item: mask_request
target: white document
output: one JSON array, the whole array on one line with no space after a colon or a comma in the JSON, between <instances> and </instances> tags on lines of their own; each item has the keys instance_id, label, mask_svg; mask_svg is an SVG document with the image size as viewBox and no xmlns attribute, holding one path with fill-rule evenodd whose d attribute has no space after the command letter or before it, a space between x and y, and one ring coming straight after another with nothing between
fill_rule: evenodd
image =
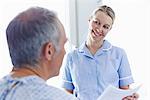
<instances>
[{"instance_id":1,"label":"white document","mask_svg":"<svg viewBox=\"0 0 150 100\"><path fill-rule=\"evenodd\" d=\"M132 94L137 92L141 86L141 85L133 89L127 90L119 89L111 85L109 85L104 91L102 94L97 100L121 100L125 97L131 95L132 95Z\"/></svg>"}]
</instances>

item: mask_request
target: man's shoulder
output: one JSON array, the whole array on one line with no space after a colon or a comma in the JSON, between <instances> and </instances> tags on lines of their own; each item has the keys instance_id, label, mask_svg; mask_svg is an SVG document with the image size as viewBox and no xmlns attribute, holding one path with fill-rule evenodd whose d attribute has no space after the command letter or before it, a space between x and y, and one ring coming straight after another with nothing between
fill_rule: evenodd
<instances>
[{"instance_id":1,"label":"man's shoulder","mask_svg":"<svg viewBox=\"0 0 150 100\"><path fill-rule=\"evenodd\" d=\"M23 95L27 96L25 97L30 97L32 94L32 98L34 98L34 100L63 100L61 99L66 100L77 100L75 99L74 99L73 95L71 95L60 89L52 86L50 86L45 83L45 85L43 82L42 84L38 84L26 85L23 86L21 91L19 91L23 93ZM25 92L26 94L26 95L24 94ZM24 88L25 87L27 88Z\"/></svg>"},{"instance_id":2,"label":"man's shoulder","mask_svg":"<svg viewBox=\"0 0 150 100\"><path fill-rule=\"evenodd\" d=\"M53 98L55 100L55 99L59 100L63 100L61 99L66 100L77 100L74 96L68 93L67 92L55 87L47 85L45 88L45 91L42 92L44 92L43 95L45 93L45 95L49 95L48 98ZM48 92L45 92L46 90Z\"/></svg>"}]
</instances>

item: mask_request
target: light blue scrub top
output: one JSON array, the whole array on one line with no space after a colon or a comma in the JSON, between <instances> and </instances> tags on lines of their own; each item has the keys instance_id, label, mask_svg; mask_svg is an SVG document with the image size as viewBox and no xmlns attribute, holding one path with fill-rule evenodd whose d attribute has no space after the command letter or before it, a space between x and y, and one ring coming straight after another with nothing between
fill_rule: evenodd
<instances>
[{"instance_id":1,"label":"light blue scrub top","mask_svg":"<svg viewBox=\"0 0 150 100\"><path fill-rule=\"evenodd\" d=\"M77 49L67 54L63 62L62 69L62 77L63 81L62 83L62 87L69 90L73 90L74 91L74 95L78 97L81 100L96 100L102 93L106 87L110 84L117 87L124 86L126 86L134 82L133 81L129 63L125 52L123 49L113 46L106 40L104 40L104 42L102 46L96 53L94 56L90 53L89 49L85 46L85 43L84 43Z\"/></svg>"}]
</instances>

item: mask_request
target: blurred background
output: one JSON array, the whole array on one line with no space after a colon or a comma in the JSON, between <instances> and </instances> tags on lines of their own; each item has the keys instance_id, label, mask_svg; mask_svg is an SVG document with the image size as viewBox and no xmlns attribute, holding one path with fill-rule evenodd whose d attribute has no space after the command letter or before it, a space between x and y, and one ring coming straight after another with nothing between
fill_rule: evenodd
<instances>
[{"instance_id":1,"label":"blurred background","mask_svg":"<svg viewBox=\"0 0 150 100\"><path fill-rule=\"evenodd\" d=\"M5 31L9 22L20 12L30 7L35 6L45 7L46 8L55 11L63 24L69 40L67 44L66 43L66 48L67 52L71 50L75 47L78 47L86 38L88 30L88 19L92 11L96 6L100 5L105 4L111 7L112 7L116 14L116 17L115 22L112 29L109 33L106 38L109 41L114 45L118 46L122 48L126 51L131 67L133 75L135 82L132 86L133 87L138 86L136 85L142 84L142 86L140 90L139 89L140 99L138 100L149 100L150 96L150 78L148 78L150 75L150 34L150 4L148 0L0 0L0 78L7 74L11 71L12 65L9 54L6 40ZM59 76L48 80L47 83L50 85L56 86L56 87L60 88L59 83Z\"/></svg>"}]
</instances>

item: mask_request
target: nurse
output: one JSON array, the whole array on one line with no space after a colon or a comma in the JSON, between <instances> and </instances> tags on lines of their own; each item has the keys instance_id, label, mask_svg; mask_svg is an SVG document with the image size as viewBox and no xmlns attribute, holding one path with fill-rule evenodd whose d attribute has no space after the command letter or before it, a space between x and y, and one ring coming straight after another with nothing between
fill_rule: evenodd
<instances>
[{"instance_id":1,"label":"nurse","mask_svg":"<svg viewBox=\"0 0 150 100\"><path fill-rule=\"evenodd\" d=\"M105 37L111 29L114 22L115 16L115 14L113 10L109 7L105 5L103 5L94 10L92 14L89 19L89 30L88 34L87 39L80 47L69 53L66 56L63 63L62 76L63 82L62 87L70 93L74 94L75 96L81 100L96 100L103 92L107 86L111 84L112 85L121 89L129 89L129 85L134 82L133 79L130 67L127 56L124 50L121 48L114 46L109 42L105 39ZM138 96L137 94L133 94L133 95L123 98L123 100L137 100Z\"/></svg>"}]
</instances>

